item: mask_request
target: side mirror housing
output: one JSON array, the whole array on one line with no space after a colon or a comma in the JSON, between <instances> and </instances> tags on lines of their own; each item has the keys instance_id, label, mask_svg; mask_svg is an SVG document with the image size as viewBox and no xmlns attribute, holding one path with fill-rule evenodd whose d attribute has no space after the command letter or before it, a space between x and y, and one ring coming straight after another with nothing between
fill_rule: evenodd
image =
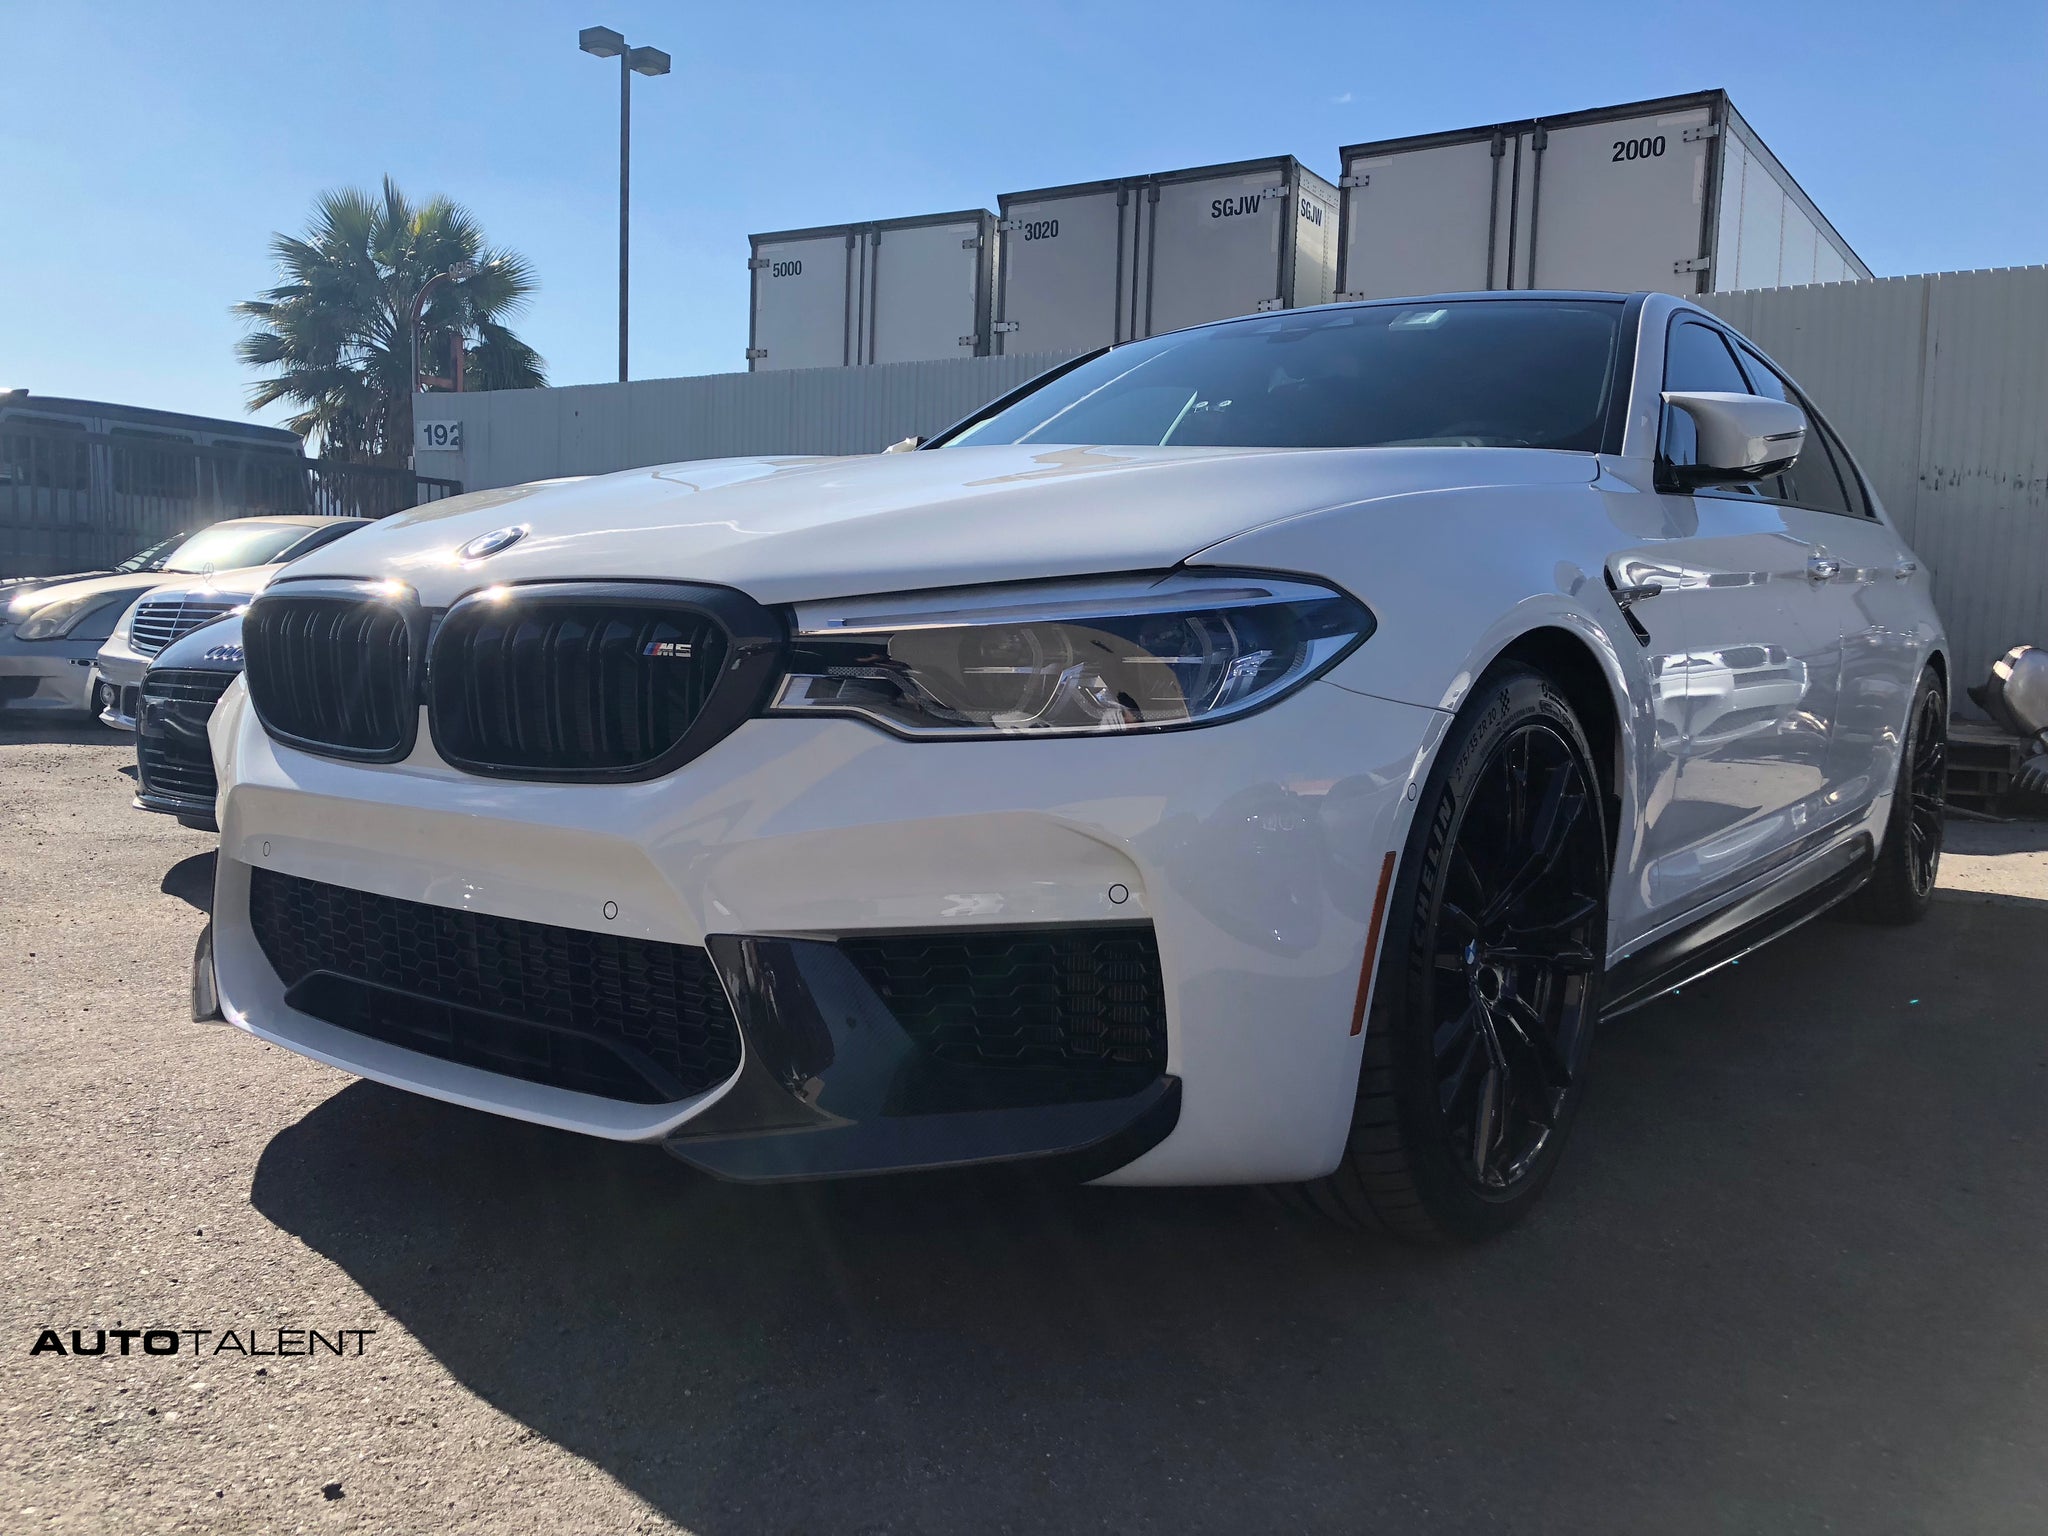
<instances>
[{"instance_id":1,"label":"side mirror housing","mask_svg":"<svg viewBox=\"0 0 2048 1536\"><path fill-rule=\"evenodd\" d=\"M1667 404L1688 414L1696 427L1698 450L1696 464L1674 467L1679 480L1687 485L1738 482L1762 479L1792 466L1803 449L1807 422L1799 406L1761 396L1720 391L1665 391L1661 397Z\"/></svg>"}]
</instances>

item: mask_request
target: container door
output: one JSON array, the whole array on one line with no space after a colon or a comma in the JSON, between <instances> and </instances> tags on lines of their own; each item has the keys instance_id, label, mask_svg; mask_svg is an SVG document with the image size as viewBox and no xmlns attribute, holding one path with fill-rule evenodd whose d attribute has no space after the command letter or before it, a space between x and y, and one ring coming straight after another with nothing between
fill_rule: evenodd
<instances>
[{"instance_id":1,"label":"container door","mask_svg":"<svg viewBox=\"0 0 2048 1536\"><path fill-rule=\"evenodd\" d=\"M1293 198L1282 166L1247 173L1161 183L1148 190L1144 222L1147 233L1142 252L1147 285L1141 335L1158 334L1214 320L1283 306L1281 255L1285 220L1293 215Z\"/></svg>"},{"instance_id":2,"label":"container door","mask_svg":"<svg viewBox=\"0 0 2048 1536\"><path fill-rule=\"evenodd\" d=\"M753 278L753 340L750 361L754 371L845 365L854 362L854 316L852 312L857 262L855 244L847 235L837 233L827 236L763 244L755 248Z\"/></svg>"},{"instance_id":3,"label":"container door","mask_svg":"<svg viewBox=\"0 0 2048 1536\"><path fill-rule=\"evenodd\" d=\"M1304 176L1295 194L1294 219L1294 267L1291 287L1286 297L1291 307L1304 307L1332 302L1336 294L1335 281L1340 219L1333 189L1319 177Z\"/></svg>"},{"instance_id":4,"label":"container door","mask_svg":"<svg viewBox=\"0 0 2048 1536\"><path fill-rule=\"evenodd\" d=\"M975 356L979 333L979 289L982 267L979 221L969 219L954 223L883 228L871 236L871 301L866 362L881 363Z\"/></svg>"},{"instance_id":5,"label":"container door","mask_svg":"<svg viewBox=\"0 0 2048 1536\"><path fill-rule=\"evenodd\" d=\"M1132 246L1124 193L1109 189L1029 202L1006 201L1002 223L1001 278L1001 350L1010 353L1071 353L1089 350L1127 338L1128 282Z\"/></svg>"},{"instance_id":6,"label":"container door","mask_svg":"<svg viewBox=\"0 0 2048 1536\"><path fill-rule=\"evenodd\" d=\"M1506 252L1513 198L1513 142L1499 136L1357 158L1345 165L1343 296L1368 299L1508 287Z\"/></svg>"},{"instance_id":7,"label":"container door","mask_svg":"<svg viewBox=\"0 0 2048 1536\"><path fill-rule=\"evenodd\" d=\"M1670 113L1538 131L1529 136L1520 178L1524 197L1518 208L1517 240L1527 249L1515 286L1692 294L1701 290L1695 263L1702 255L1711 139L1685 136L1710 124L1710 110L1701 107Z\"/></svg>"}]
</instances>

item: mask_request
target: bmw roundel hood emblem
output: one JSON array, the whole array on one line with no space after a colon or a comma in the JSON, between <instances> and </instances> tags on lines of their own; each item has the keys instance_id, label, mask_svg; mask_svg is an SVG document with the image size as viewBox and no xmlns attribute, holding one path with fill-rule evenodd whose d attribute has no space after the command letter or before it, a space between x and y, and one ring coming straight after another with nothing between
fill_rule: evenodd
<instances>
[{"instance_id":1,"label":"bmw roundel hood emblem","mask_svg":"<svg viewBox=\"0 0 2048 1536\"><path fill-rule=\"evenodd\" d=\"M461 546L458 553L464 560L477 560L499 552L520 540L528 530L523 526L512 526L491 531L475 537Z\"/></svg>"}]
</instances>

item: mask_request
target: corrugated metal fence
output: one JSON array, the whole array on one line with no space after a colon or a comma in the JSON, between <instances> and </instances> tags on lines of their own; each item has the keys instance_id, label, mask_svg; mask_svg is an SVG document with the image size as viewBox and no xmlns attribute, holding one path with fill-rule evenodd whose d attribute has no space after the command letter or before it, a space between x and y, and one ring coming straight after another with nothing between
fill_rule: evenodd
<instances>
[{"instance_id":1,"label":"corrugated metal fence","mask_svg":"<svg viewBox=\"0 0 2048 1536\"><path fill-rule=\"evenodd\" d=\"M1981 681L1995 657L2016 643L2048 644L2048 266L1928 275L1711 296L1701 300L1781 362L1841 433L1933 577L1933 592L1954 646L1958 683Z\"/></svg>"},{"instance_id":2,"label":"corrugated metal fence","mask_svg":"<svg viewBox=\"0 0 2048 1536\"><path fill-rule=\"evenodd\" d=\"M62 427L0 425L0 576L48 575L110 567L147 546L222 519L269 514L309 514L378 517L462 490L460 484L381 465L306 459L294 453L186 443L165 443Z\"/></svg>"},{"instance_id":3,"label":"corrugated metal fence","mask_svg":"<svg viewBox=\"0 0 2048 1536\"><path fill-rule=\"evenodd\" d=\"M450 475L475 490L553 477L704 458L765 454L841 454L874 452L909 435L930 436L992 399L1064 360L1068 354L955 358L941 361L719 375L462 395L429 393L417 401L420 421L461 420L464 447L457 453L421 452L418 462L422 472Z\"/></svg>"}]
</instances>

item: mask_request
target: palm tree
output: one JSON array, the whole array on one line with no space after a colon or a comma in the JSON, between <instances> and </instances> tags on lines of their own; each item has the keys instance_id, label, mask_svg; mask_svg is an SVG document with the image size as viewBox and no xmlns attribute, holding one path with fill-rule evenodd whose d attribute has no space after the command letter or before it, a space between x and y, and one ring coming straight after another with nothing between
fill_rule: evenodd
<instances>
[{"instance_id":1,"label":"palm tree","mask_svg":"<svg viewBox=\"0 0 2048 1536\"><path fill-rule=\"evenodd\" d=\"M234 306L252 326L236 347L244 364L271 372L248 390L252 411L282 400L302 408L286 425L318 443L328 458L404 464L412 443L409 321L415 301L430 280L464 263L472 274L436 283L421 315L420 369L423 375L451 374L459 343L466 390L544 387L544 361L502 322L522 307L537 285L526 259L504 248L485 248L481 227L466 209L442 196L416 208L387 175L380 198L353 188L323 194L304 237L274 235L271 244L283 281L260 297Z\"/></svg>"}]
</instances>

